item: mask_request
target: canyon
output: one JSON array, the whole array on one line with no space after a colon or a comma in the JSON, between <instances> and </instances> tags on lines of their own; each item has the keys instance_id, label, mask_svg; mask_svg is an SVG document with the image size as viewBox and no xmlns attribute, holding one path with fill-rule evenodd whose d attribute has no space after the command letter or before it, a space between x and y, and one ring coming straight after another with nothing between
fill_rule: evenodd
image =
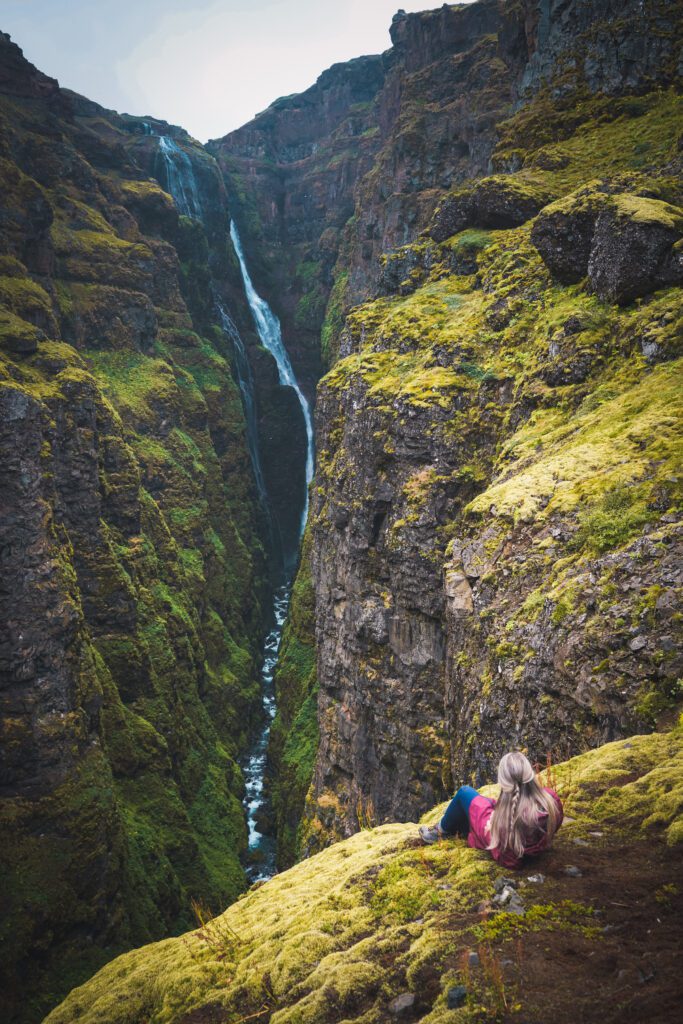
<instances>
[{"instance_id":1,"label":"canyon","mask_svg":"<svg viewBox=\"0 0 683 1024\"><path fill-rule=\"evenodd\" d=\"M420 820L462 783L488 784L502 751L515 746L558 773L579 847L605 834L659 878L659 909L676 905L662 849L680 852L681 559L681 346L683 342L683 3L660 0L480 0L393 18L390 50L332 66L304 93L277 100L245 126L203 146L177 125L107 110L40 73L5 34L0 36L0 402L2 577L0 826L2 875L2 992L12 1024L37 1022L75 990L49 1020L220 1022L246 1016L292 1022L395 1019L388 998L427 985L404 1019L451 1020L439 978L451 979L442 914L471 941L467 883L480 904L494 881L482 858L460 847L418 855L402 822ZM589 923L565 907L549 917L592 942ZM566 847L556 855L552 906L564 906ZM322 920L310 920L305 896L315 891Z\"/></svg>"}]
</instances>

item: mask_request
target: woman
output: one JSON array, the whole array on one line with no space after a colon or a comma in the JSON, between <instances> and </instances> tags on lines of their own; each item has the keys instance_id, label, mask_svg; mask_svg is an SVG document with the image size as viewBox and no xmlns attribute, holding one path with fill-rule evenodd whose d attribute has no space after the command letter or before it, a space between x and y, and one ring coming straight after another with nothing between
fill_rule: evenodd
<instances>
[{"instance_id":1,"label":"woman","mask_svg":"<svg viewBox=\"0 0 683 1024\"><path fill-rule=\"evenodd\" d=\"M515 868L521 865L523 857L537 854L549 848L563 818L562 802L552 789L542 786L529 760L521 752L509 752L501 758L498 768L498 781L501 793L497 801L480 795L474 787L462 786L451 801L441 821L431 826L421 826L419 832L424 842L430 844L453 835L467 836L469 846L490 851L493 858L505 868Z\"/></svg>"}]
</instances>

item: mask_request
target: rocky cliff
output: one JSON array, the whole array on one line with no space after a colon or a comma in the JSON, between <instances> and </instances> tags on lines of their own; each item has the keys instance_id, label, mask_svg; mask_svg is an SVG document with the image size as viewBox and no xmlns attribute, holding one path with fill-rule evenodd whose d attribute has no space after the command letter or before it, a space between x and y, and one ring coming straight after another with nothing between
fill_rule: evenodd
<instances>
[{"instance_id":1,"label":"rocky cliff","mask_svg":"<svg viewBox=\"0 0 683 1024\"><path fill-rule=\"evenodd\" d=\"M265 617L268 536L251 469L243 408L234 373L234 339L221 330L215 300L226 303L270 381L271 398L279 389L267 357L255 348L235 257L229 242L225 189L215 162L181 132L121 117L64 90L30 66L7 36L0 38L0 118L2 123L0 225L0 436L2 475L1 812L3 1020L32 1019L116 951L188 926L192 901L218 909L237 895L246 883L239 859L247 844L239 762L260 712L259 648ZM191 163L201 210L180 210L152 176L170 188L158 155L164 131ZM278 403L271 399L261 427L267 432Z\"/></svg>"},{"instance_id":2,"label":"rocky cliff","mask_svg":"<svg viewBox=\"0 0 683 1024\"><path fill-rule=\"evenodd\" d=\"M503 748L514 743L558 757L649 726L679 697L677 646L680 415L678 391L681 321L681 4L478 3L394 18L391 49L373 62L335 67L304 95L280 100L249 125L211 146L235 189L235 207L266 282L274 283L292 345L303 343L291 310L317 288L329 297L321 337L323 358L335 364L317 391L318 464L304 573L312 582L316 614L290 625L306 650L317 644L317 672L283 666L281 697L290 725L318 691L319 748L298 848L309 851L366 823L419 813L457 782L485 777ZM303 776L312 771L311 731L282 728L274 761L288 736L288 762ZM290 834L301 802L300 795L281 809ZM333 195L354 211L340 230ZM311 276L305 281L293 271L303 262ZM288 267L289 287L274 281Z\"/></svg>"},{"instance_id":3,"label":"rocky cliff","mask_svg":"<svg viewBox=\"0 0 683 1024\"><path fill-rule=\"evenodd\" d=\"M472 916L492 885L485 862L469 852L415 854L401 826L370 827L423 814L461 781L487 781L502 750L516 744L542 762L582 754L560 772L566 797L576 796L577 846L609 833L596 882L608 883L613 839L633 868L623 876L635 901L644 857L660 893L642 919L641 938L674 895L658 824L677 842L676 806L679 731L668 732L680 694L680 495L683 232L682 3L579 0L480 0L393 19L391 50L329 69L307 93L279 100L244 128L204 148L166 122L117 115L62 89L27 64L5 36L0 41L1 174L0 334L3 468L2 825L4 967L12 1017L31 1019L118 950L186 928L192 903L201 922L242 890L245 834L239 761L258 713L258 662L269 550L277 550L258 489L251 441L260 440L267 496L285 549L294 547L302 502L304 432L295 399L279 386L272 360L255 338L227 228L234 216L258 287L281 317L286 343L309 396L324 365L317 393L317 463L309 520L275 679L279 711L271 732L271 784L281 866L360 831L360 835L254 891L216 924L118 961L55 1013L54 1019L218 1021L249 1016L295 1021L448 1018L456 931L466 943L511 943L518 930L506 917L499 931ZM590 941L595 899L574 906L560 871L550 900L534 900L528 923L548 921ZM480 986L482 1007L510 1010L495 955ZM255 382L255 416L239 397L241 347ZM549 1016L539 983L533 1014ZM313 893L320 920L301 909ZM673 974L662 943L661 975ZM577 987L566 989L569 1021Z\"/></svg>"}]
</instances>

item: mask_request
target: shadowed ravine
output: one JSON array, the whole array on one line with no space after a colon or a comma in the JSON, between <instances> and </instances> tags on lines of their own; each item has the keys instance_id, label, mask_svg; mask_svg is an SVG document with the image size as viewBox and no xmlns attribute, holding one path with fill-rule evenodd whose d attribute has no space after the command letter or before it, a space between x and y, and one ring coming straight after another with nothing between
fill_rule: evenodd
<instances>
[{"instance_id":1,"label":"shadowed ravine","mask_svg":"<svg viewBox=\"0 0 683 1024\"><path fill-rule=\"evenodd\" d=\"M276 709L273 675L277 661L279 648L290 599L293 569L292 556L284 552L284 581L275 589L273 607L273 625L265 640L262 684L264 723L244 768L249 836L249 852L254 861L248 872L252 881L263 880L271 876L275 869L276 848L273 837L260 831L260 816L268 799L264 795L264 780L267 764L270 729ZM309 405L298 384L287 352L282 340L279 321L266 302L257 293L250 278L236 225L233 221L229 230L239 261L247 297L260 340L275 358L281 385L293 388L299 401L306 428L306 486L299 538L303 535L308 511L308 488L313 476L314 460L314 441L312 421Z\"/></svg>"},{"instance_id":2,"label":"shadowed ravine","mask_svg":"<svg viewBox=\"0 0 683 1024\"><path fill-rule=\"evenodd\" d=\"M249 864L246 872L251 881L264 880L274 874L276 859L276 842L263 823L268 801L264 785L267 768L270 730L277 709L273 678L290 599L292 582L298 558L298 550L287 550L270 504L262 466L258 425L257 400L254 378L244 343L232 317L214 288L213 295L222 328L233 344L235 373L242 400L248 446L256 491L267 521L269 558L273 591L270 627L263 643L261 677L262 711L258 732L251 749L243 764L248 835ZM310 407L298 383L282 338L279 320L265 300L257 293L250 276L236 224L233 220L230 225L230 236L238 259L245 292L259 339L276 361L280 386L292 388L299 402L306 432L305 492L302 498L302 509L298 540L302 537L308 512L308 488L313 477L314 461L314 437ZM166 186L181 213L191 218L203 220L202 203L191 160L172 138L162 135L159 139L159 151L163 161Z\"/></svg>"}]
</instances>

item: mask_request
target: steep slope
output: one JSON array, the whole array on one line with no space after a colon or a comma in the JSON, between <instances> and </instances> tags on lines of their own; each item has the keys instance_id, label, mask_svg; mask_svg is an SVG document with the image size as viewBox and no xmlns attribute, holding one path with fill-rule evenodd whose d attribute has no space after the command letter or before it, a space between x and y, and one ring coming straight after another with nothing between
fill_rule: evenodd
<instances>
[{"instance_id":1,"label":"steep slope","mask_svg":"<svg viewBox=\"0 0 683 1024\"><path fill-rule=\"evenodd\" d=\"M652 725L678 695L679 513L681 296L681 4L644 3L475 4L394 18L391 50L382 56L362 123L377 127L353 147L349 90L360 68L337 66L302 97L288 97L213 147L228 181L242 181L235 208L267 282L283 269L293 283L281 309L304 293L292 271L297 261L327 260L324 271L311 273L329 299L321 339L325 359L338 361L318 389L318 468L301 583L316 609L289 624L291 655L277 674L282 712L273 753L276 772L298 780L292 788L277 787L282 864L368 822L420 813L458 781L485 775L505 745L529 744L536 756L561 756ZM341 231L331 222L329 183L335 169L334 188L355 211ZM300 123L313 124L303 150L287 144ZM289 214L304 194L312 204L304 218ZM312 772L304 823L292 840ZM298 332L289 312L283 312L293 345ZM310 709L317 698L318 754ZM369 297L376 300L348 312L347 305ZM274 175L279 201L267 203Z\"/></svg>"},{"instance_id":2,"label":"steep slope","mask_svg":"<svg viewBox=\"0 0 683 1024\"><path fill-rule=\"evenodd\" d=\"M675 879L681 857L681 726L670 732L610 744L556 767L554 779L569 814L552 850L516 874L517 898L512 902L490 857L456 840L427 849L418 844L414 825L391 824L363 831L251 890L225 913L185 936L131 952L107 966L47 1018L48 1024L134 1023L144 1019L152 1024L207 1024L248 1019L305 1024L357 1021L372 1024L394 1020L437 1022L493 1021L624 1022L674 1021L682 990L677 963L681 898Z\"/></svg>"},{"instance_id":3,"label":"steep slope","mask_svg":"<svg viewBox=\"0 0 683 1024\"><path fill-rule=\"evenodd\" d=\"M35 1019L71 986L120 949L188 927L192 900L222 908L246 884L239 857L247 844L239 763L259 711L258 660L266 568L240 395L232 373L233 343L218 327L211 277L242 324L250 314L237 304L239 273L228 241L224 186L214 163L204 154L208 178L199 185L203 202L211 204L216 233L207 239L201 223L179 215L170 196L148 177L132 125L61 89L24 60L6 35L0 38L0 115L2 126L0 225L0 437L2 473L2 739L1 812L3 1020Z\"/></svg>"}]
</instances>

